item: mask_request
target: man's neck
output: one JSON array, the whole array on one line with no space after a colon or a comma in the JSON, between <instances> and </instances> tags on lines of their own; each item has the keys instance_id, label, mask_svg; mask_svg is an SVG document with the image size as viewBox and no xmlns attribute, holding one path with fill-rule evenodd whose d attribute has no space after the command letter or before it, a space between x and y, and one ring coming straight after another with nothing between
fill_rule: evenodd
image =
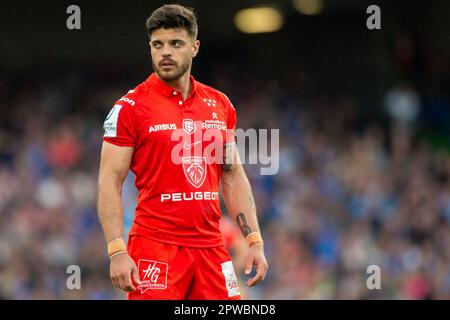
<instances>
[{"instance_id":1,"label":"man's neck","mask_svg":"<svg viewBox=\"0 0 450 320\"><path fill-rule=\"evenodd\" d=\"M167 84L176 90L180 91L182 94L183 101L184 100L189 96L191 89L190 77L190 73L186 72L183 76L176 80L168 82L166 82Z\"/></svg>"}]
</instances>

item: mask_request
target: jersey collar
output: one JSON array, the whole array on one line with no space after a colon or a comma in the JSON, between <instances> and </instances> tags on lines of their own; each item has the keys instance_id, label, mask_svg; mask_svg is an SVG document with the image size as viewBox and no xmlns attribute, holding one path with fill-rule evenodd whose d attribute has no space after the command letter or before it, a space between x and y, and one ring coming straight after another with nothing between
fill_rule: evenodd
<instances>
[{"instance_id":1,"label":"jersey collar","mask_svg":"<svg viewBox=\"0 0 450 320\"><path fill-rule=\"evenodd\" d=\"M175 91L179 93L177 94L181 94L182 93L177 90L176 90L160 79L154 71L147 79L146 82L147 86L153 87L155 89L159 92L164 96L166 97L170 97L174 94L173 92ZM191 91L188 97L189 99L195 93L196 89L196 81L192 75L190 75L191 89Z\"/></svg>"}]
</instances>

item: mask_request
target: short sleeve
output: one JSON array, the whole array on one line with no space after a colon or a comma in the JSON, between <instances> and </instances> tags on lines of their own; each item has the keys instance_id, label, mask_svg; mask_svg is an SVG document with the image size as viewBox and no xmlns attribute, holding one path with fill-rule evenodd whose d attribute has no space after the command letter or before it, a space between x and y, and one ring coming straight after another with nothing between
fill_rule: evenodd
<instances>
[{"instance_id":1,"label":"short sleeve","mask_svg":"<svg viewBox=\"0 0 450 320\"><path fill-rule=\"evenodd\" d=\"M104 122L104 131L103 140L110 143L121 146L136 146L136 137L134 124L133 117L132 106L127 104L115 104L107 116Z\"/></svg>"},{"instance_id":2,"label":"short sleeve","mask_svg":"<svg viewBox=\"0 0 450 320\"><path fill-rule=\"evenodd\" d=\"M236 115L236 111L230 100L229 100L227 96L225 96L227 103L227 127L226 142L231 142L235 141L235 132L237 119Z\"/></svg>"}]
</instances>

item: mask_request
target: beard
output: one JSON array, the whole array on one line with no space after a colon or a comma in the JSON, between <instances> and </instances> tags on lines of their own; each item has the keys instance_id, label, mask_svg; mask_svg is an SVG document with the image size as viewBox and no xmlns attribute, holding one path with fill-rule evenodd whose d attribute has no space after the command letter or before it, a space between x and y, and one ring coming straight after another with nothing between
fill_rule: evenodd
<instances>
[{"instance_id":1,"label":"beard","mask_svg":"<svg viewBox=\"0 0 450 320\"><path fill-rule=\"evenodd\" d=\"M187 60L180 66L175 61L170 71L163 71L163 69L162 65L158 65L153 62L152 63L153 68L154 70L157 74L160 79L166 82L169 82L177 80L183 76L189 70L190 66L190 62L191 61Z\"/></svg>"}]
</instances>

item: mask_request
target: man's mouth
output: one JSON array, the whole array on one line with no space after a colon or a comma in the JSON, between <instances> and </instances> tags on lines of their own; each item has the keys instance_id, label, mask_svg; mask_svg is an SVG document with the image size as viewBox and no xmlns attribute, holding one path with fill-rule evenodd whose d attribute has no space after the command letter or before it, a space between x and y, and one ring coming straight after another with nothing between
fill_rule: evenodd
<instances>
[{"instance_id":1,"label":"man's mouth","mask_svg":"<svg viewBox=\"0 0 450 320\"><path fill-rule=\"evenodd\" d=\"M174 62L167 60L163 61L159 64L163 67L167 67L174 66L175 64Z\"/></svg>"}]
</instances>

